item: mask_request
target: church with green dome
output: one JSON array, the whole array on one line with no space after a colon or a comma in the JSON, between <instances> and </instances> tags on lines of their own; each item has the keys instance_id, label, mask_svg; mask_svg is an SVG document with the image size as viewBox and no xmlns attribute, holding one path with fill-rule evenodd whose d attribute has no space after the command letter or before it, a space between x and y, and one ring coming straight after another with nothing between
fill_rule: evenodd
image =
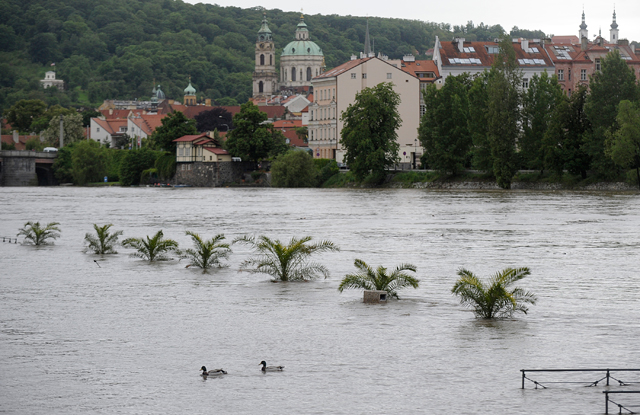
<instances>
[{"instance_id":1,"label":"church with green dome","mask_svg":"<svg viewBox=\"0 0 640 415\"><path fill-rule=\"evenodd\" d=\"M266 17L262 20L262 25L258 33L256 44L256 64L253 76L253 98L262 99L285 92L294 93L309 89L311 85L311 79L321 74L324 69L324 58L322 50L315 42L311 41L308 28L302 14L295 33L295 39L283 48L280 58L280 69L279 80L275 68L275 51L272 34L268 27Z\"/></svg>"}]
</instances>

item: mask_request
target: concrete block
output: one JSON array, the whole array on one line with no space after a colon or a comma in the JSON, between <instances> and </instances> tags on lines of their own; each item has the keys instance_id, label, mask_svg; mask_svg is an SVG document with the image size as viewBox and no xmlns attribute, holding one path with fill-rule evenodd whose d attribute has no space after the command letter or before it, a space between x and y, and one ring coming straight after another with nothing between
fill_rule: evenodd
<instances>
[{"instance_id":1,"label":"concrete block","mask_svg":"<svg viewBox=\"0 0 640 415\"><path fill-rule=\"evenodd\" d=\"M364 290L364 303L375 304L384 304L387 302L388 294L386 291L372 290Z\"/></svg>"}]
</instances>

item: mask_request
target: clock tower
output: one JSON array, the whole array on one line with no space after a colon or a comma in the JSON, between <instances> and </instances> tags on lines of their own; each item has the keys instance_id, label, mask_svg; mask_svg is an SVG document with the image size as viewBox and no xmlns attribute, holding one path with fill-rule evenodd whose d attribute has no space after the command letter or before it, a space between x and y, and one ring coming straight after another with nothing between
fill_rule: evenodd
<instances>
[{"instance_id":1,"label":"clock tower","mask_svg":"<svg viewBox=\"0 0 640 415\"><path fill-rule=\"evenodd\" d=\"M266 14L265 14L257 37L255 51L255 70L253 73L253 97L262 99L267 98L277 93L277 86L278 76L276 72L275 59L275 48L272 35L267 23Z\"/></svg>"}]
</instances>

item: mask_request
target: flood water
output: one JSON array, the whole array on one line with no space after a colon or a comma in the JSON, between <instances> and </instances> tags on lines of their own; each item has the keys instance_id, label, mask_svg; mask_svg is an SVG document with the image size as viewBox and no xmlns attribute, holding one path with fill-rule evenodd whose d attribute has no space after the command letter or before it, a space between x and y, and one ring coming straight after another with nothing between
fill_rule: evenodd
<instances>
[{"instance_id":1,"label":"flood water","mask_svg":"<svg viewBox=\"0 0 640 415\"><path fill-rule=\"evenodd\" d=\"M640 306L639 301L640 195L635 193L438 191L422 190L63 188L0 188L0 236L14 236L26 221L59 222L63 233L54 245L40 248L0 242L0 412L10 414L139 414L147 413L286 414L604 414L603 386L588 388L583 384L549 383L549 389L521 389L521 369L578 368L640 368ZM94 225L111 223L127 237L150 236L160 229L184 248L191 247L185 230L195 231L208 238L223 232L229 241L241 235L265 235L283 240L306 235L335 242L342 250L315 257L330 269L330 278L304 283L270 283L270 276L239 272L239 264L251 254L247 247L235 245L227 267L204 274L178 260L150 264L129 256L126 248L104 258L83 252L83 237ZM519 284L539 297L529 314L491 323L477 319L450 292L461 266L485 277L502 268L528 266L533 273ZM382 305L364 305L360 290L336 291L341 278L352 271L356 257L374 266L415 263L421 287L400 291L401 300ZM603 374L530 374L538 381L594 381ZM198 370L202 366L227 369L227 376L203 380ZM259 361L285 366L284 372L261 374ZM640 381L640 373L613 374L624 381ZM629 395L616 400L638 405ZM640 383L625 388L640 391Z\"/></svg>"}]
</instances>

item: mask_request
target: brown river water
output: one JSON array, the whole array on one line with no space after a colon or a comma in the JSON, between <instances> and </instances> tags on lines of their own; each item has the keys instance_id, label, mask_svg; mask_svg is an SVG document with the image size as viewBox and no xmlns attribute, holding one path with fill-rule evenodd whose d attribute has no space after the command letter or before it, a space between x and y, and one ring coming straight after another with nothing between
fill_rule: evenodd
<instances>
[{"instance_id":1,"label":"brown river water","mask_svg":"<svg viewBox=\"0 0 640 415\"><path fill-rule=\"evenodd\" d=\"M640 197L637 193L311 189L197 189L32 187L0 189L0 237L14 236L26 221L59 222L63 233L54 245L40 248L0 242L0 413L13 414L372 414L604 414L604 386L584 387L588 383L603 377L603 373L554 374L534 373L527 376L546 384L549 389L535 389L531 381L521 390L521 369L591 368L640 368L640 278L638 271L640 248ZM127 248L103 258L83 252L83 237L94 225L111 223L127 237L150 236L160 229L183 248L191 247L186 229L208 238L223 232L229 241L241 235L265 235L283 240L306 235L335 242L342 250L315 257L330 269L330 278L303 283L270 283L270 276L239 272L239 264L251 254L246 246L235 245L226 267L205 274L179 260L150 264L129 256ZM502 268L528 266L533 273L518 284L539 296L529 314L492 322L476 319L450 292L461 266L485 277ZM352 271L355 258L391 268L405 262L417 265L420 288L400 291L400 300L383 305L365 305L360 290L336 291L341 278ZM228 370L227 376L203 379L197 371L202 365ZM264 359L270 365L285 365L284 372L262 374L258 363ZM640 371L612 375L624 381L640 382ZM640 395L625 395L614 399L628 405L640 405ZM610 390L640 390L640 383L623 387L611 385Z\"/></svg>"}]
</instances>

